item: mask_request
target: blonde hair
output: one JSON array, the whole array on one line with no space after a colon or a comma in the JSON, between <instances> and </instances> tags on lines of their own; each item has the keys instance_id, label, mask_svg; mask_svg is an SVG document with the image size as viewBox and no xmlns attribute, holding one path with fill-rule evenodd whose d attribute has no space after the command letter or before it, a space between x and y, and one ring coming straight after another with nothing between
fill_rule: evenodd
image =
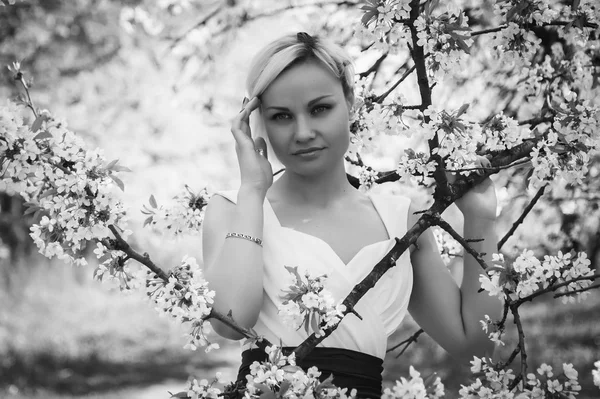
<instances>
[{"instance_id":1,"label":"blonde hair","mask_svg":"<svg viewBox=\"0 0 600 399\"><path fill-rule=\"evenodd\" d=\"M349 108L350 110L354 103L354 69L351 58L344 49L334 43L315 36L310 36L304 33L286 35L272 42L259 51L252 60L246 82L246 87L249 98L259 97L280 74L293 66L310 61L317 61L339 79ZM265 139L269 147L269 154L273 153L266 133L260 108L257 113L251 117L251 124L254 135Z\"/></svg>"}]
</instances>

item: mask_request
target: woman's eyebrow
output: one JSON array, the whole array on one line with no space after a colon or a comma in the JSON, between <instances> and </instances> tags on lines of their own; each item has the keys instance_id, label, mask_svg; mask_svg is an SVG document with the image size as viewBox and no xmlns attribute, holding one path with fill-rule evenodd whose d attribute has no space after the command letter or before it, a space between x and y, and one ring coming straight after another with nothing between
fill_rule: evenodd
<instances>
[{"instance_id":1,"label":"woman's eyebrow","mask_svg":"<svg viewBox=\"0 0 600 399\"><path fill-rule=\"evenodd\" d=\"M308 107L310 107L314 104L320 101L325 98L333 96L332 94L325 94L327 95L323 95L311 100L308 103ZM269 106L271 107L267 107L266 110L270 110L270 109L287 111L289 109L285 107L273 106Z\"/></svg>"}]
</instances>

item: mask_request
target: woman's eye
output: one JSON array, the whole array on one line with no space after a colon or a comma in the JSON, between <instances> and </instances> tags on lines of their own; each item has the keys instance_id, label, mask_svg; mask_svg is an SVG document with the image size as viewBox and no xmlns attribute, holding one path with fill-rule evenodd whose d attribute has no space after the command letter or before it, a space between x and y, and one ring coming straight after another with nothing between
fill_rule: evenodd
<instances>
[{"instance_id":1,"label":"woman's eye","mask_svg":"<svg viewBox=\"0 0 600 399\"><path fill-rule=\"evenodd\" d=\"M285 113L278 113L271 116L272 121L273 120L284 120L289 119L289 115Z\"/></svg>"},{"instance_id":2,"label":"woman's eye","mask_svg":"<svg viewBox=\"0 0 600 399\"><path fill-rule=\"evenodd\" d=\"M315 114L319 114L331 108L329 105L317 105L312 109L312 113Z\"/></svg>"}]
</instances>

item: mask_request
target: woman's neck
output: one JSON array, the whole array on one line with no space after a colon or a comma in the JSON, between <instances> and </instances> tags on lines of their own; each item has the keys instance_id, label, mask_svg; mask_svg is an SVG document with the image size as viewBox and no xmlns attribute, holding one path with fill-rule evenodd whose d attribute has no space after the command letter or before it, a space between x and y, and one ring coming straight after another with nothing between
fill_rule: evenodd
<instances>
[{"instance_id":1,"label":"woman's neck","mask_svg":"<svg viewBox=\"0 0 600 399\"><path fill-rule=\"evenodd\" d=\"M292 205L308 205L315 208L326 208L331 204L336 202L343 198L356 193L356 189L349 183L343 163L339 168L332 169L326 172L308 176L286 171L273 185L280 198Z\"/></svg>"}]
</instances>

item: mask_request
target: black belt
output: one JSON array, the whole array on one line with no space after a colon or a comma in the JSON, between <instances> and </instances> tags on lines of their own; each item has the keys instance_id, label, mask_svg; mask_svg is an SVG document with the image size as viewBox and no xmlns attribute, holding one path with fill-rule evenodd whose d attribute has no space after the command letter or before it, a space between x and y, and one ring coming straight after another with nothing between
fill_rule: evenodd
<instances>
[{"instance_id":1,"label":"black belt","mask_svg":"<svg viewBox=\"0 0 600 399\"><path fill-rule=\"evenodd\" d=\"M348 388L348 395L352 389L357 389L357 398L381 398L382 382L383 360L377 357L360 352L344 349L324 347L317 347L302 360L297 360L296 364L306 371L310 367L316 366L322 374L318 379L322 381L333 373L333 384L340 388ZM239 370L237 381L245 384L246 380L245 376L250 374L250 365L255 361L261 362L269 359L263 349L256 348L242 351L242 363ZM283 346L282 350L285 355L289 355L295 348Z\"/></svg>"}]
</instances>

